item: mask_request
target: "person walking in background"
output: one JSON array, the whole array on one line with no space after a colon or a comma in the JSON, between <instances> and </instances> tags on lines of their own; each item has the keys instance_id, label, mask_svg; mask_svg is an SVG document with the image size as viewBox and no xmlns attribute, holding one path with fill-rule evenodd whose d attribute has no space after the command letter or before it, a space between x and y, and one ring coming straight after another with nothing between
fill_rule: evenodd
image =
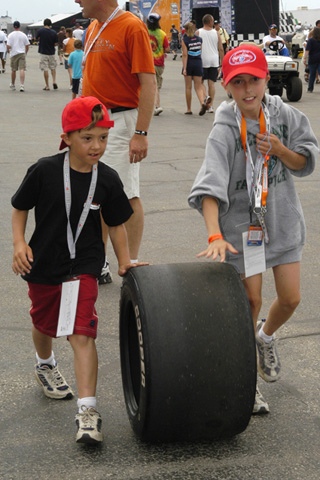
<instances>
[{"instance_id":1,"label":"person walking in background","mask_svg":"<svg viewBox=\"0 0 320 480\"><path fill-rule=\"evenodd\" d=\"M70 89L72 89L72 70L71 70L68 62L69 56L74 50L74 46L75 38L73 38L73 32L72 28L67 28L66 31L66 37L63 41L63 51L65 68L68 72L69 77Z\"/></svg>"},{"instance_id":2,"label":"person walking in background","mask_svg":"<svg viewBox=\"0 0 320 480\"><path fill-rule=\"evenodd\" d=\"M11 69L11 80L10 89L15 90L16 71L20 71L20 92L24 92L25 88L24 87L25 76L26 66L26 56L29 49L29 41L27 37L24 33L20 31L20 22L18 21L13 22L14 31L9 34L7 42L7 48L10 55Z\"/></svg>"},{"instance_id":3,"label":"person walking in background","mask_svg":"<svg viewBox=\"0 0 320 480\"><path fill-rule=\"evenodd\" d=\"M308 93L312 93L314 89L314 85L316 78L316 73L320 74L320 27L314 27L312 35L308 40L306 47L304 59L304 64L309 67Z\"/></svg>"},{"instance_id":4,"label":"person walking in background","mask_svg":"<svg viewBox=\"0 0 320 480\"><path fill-rule=\"evenodd\" d=\"M221 38L220 34L213 28L214 24L214 19L212 15L207 14L202 17L203 27L196 31L196 34L200 36L203 42L202 47L203 78L203 89L206 96L206 104L208 108L208 113L213 113L213 103L215 95L215 83L217 79L219 71L219 66L223 60L224 54ZM205 79L208 83L208 92L206 95Z\"/></svg>"},{"instance_id":5,"label":"person walking in background","mask_svg":"<svg viewBox=\"0 0 320 480\"><path fill-rule=\"evenodd\" d=\"M192 98L192 82L194 82L194 87L201 106L199 114L201 116L205 114L207 109L207 99L205 99L205 94L202 85L202 80L203 72L201 56L202 39L194 33L194 25L191 21L184 25L185 31L182 41L182 57L183 65L182 74L184 75L185 83L185 91L187 107L185 114L190 115L192 114L191 106Z\"/></svg>"},{"instance_id":6,"label":"person walking in background","mask_svg":"<svg viewBox=\"0 0 320 480\"><path fill-rule=\"evenodd\" d=\"M172 24L172 28L170 30L171 37L170 46L171 51L173 55L173 60L176 60L177 55L177 51L180 47L180 36L179 31L175 28L175 24Z\"/></svg>"},{"instance_id":7,"label":"person walking in background","mask_svg":"<svg viewBox=\"0 0 320 480\"><path fill-rule=\"evenodd\" d=\"M309 33L307 39L308 41L313 35L313 28L311 29ZM319 84L320 82L319 75L317 71L316 73L316 83ZM320 20L318 20L315 22L315 26L319 28L320 28ZM303 59L305 55L305 49L307 44L307 40L304 45L304 54ZM308 83L309 79L309 74L307 74L306 82L307 81Z\"/></svg>"},{"instance_id":8,"label":"person walking in background","mask_svg":"<svg viewBox=\"0 0 320 480\"><path fill-rule=\"evenodd\" d=\"M75 29L73 31L73 36L74 38L82 41L83 32L84 32L82 28L80 28L80 24L78 22L75 26Z\"/></svg>"},{"instance_id":9,"label":"person walking in background","mask_svg":"<svg viewBox=\"0 0 320 480\"><path fill-rule=\"evenodd\" d=\"M160 14L155 13L151 13L147 19L147 24L150 40L154 61L156 76L157 87L155 100L155 104L154 115L157 116L164 111L160 104L160 90L162 86L163 80L162 76L164 71L165 59L165 54L170 52L170 48L169 43L167 37L165 33L161 28L159 22L161 18Z\"/></svg>"},{"instance_id":10,"label":"person walking in background","mask_svg":"<svg viewBox=\"0 0 320 480\"><path fill-rule=\"evenodd\" d=\"M1 29L0 32L0 56L1 64L0 73L5 73L6 58L7 48L7 36Z\"/></svg>"},{"instance_id":11,"label":"person walking in background","mask_svg":"<svg viewBox=\"0 0 320 480\"><path fill-rule=\"evenodd\" d=\"M214 20L214 27L215 29L219 34L221 38L224 54L229 50L229 40L230 38L227 31L223 28L221 27L220 22L219 20ZM220 59L220 66L222 63L222 59Z\"/></svg>"},{"instance_id":12,"label":"person walking in background","mask_svg":"<svg viewBox=\"0 0 320 480\"><path fill-rule=\"evenodd\" d=\"M122 11L115 0L100 0L99 2L86 0L75 0L83 9L82 13L85 18L96 18L88 27L84 51L83 90L83 96L95 95L108 109L110 117L114 122L114 128L110 130L106 152L102 160L117 171L123 184L134 213L125 224L128 238L130 257L133 262L137 259L142 238L144 223L144 214L140 195L139 164L147 155L148 148L147 133L154 110L156 84L153 57L147 28L141 20L131 13ZM112 281L107 258L98 283L104 284ZM103 222L103 238L107 248L108 230Z\"/></svg>"},{"instance_id":13,"label":"person walking in background","mask_svg":"<svg viewBox=\"0 0 320 480\"><path fill-rule=\"evenodd\" d=\"M58 54L60 65L64 64L63 63L63 41L66 37L66 30L64 26L61 26L60 30L57 35L58 37Z\"/></svg>"},{"instance_id":14,"label":"person walking in background","mask_svg":"<svg viewBox=\"0 0 320 480\"><path fill-rule=\"evenodd\" d=\"M74 51L70 55L68 61L69 66L72 72L72 99L76 98L79 92L80 81L82 77L82 65L83 51L82 49L83 45L81 40L75 40L74 45Z\"/></svg>"},{"instance_id":15,"label":"person walking in background","mask_svg":"<svg viewBox=\"0 0 320 480\"><path fill-rule=\"evenodd\" d=\"M44 20L44 27L40 29L37 33L36 38L39 42L40 66L41 71L44 73L45 85L46 86L42 89L47 91L50 90L49 83L49 69L51 72L54 90L58 88L56 81L56 69L57 63L55 57L55 47L58 43L58 37L56 32L52 28L52 21L48 18Z\"/></svg>"}]
</instances>

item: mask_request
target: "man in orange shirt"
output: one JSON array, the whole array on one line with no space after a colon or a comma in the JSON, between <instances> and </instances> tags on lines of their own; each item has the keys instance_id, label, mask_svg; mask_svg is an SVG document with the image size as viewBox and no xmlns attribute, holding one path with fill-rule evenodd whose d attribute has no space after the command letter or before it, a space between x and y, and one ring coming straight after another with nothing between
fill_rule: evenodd
<instances>
[{"instance_id":1,"label":"man in orange shirt","mask_svg":"<svg viewBox=\"0 0 320 480\"><path fill-rule=\"evenodd\" d=\"M83 59L84 66L83 75L83 96L96 96L108 109L110 118L114 123L113 131L109 133L108 146L102 160L118 172L134 212L130 219L125 224L127 230L130 256L132 261L137 260L143 232L144 214L139 189L139 164L147 155L148 146L147 137L148 128L153 114L156 86L153 58L147 29L142 21L129 12L121 11L116 0L75 0L83 9L83 17L97 19L90 24L87 31ZM107 261L98 283L110 283L111 279ZM107 240L107 229L103 226L105 245Z\"/></svg>"}]
</instances>

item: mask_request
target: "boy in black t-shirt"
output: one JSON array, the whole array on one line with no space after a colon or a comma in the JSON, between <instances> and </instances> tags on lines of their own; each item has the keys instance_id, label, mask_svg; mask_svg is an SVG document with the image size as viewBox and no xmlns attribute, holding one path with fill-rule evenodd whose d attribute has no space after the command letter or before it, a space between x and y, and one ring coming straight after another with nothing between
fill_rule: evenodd
<instances>
[{"instance_id":1,"label":"boy in black t-shirt","mask_svg":"<svg viewBox=\"0 0 320 480\"><path fill-rule=\"evenodd\" d=\"M95 97L80 97L71 101L65 108L62 115L63 132L60 150L68 146L69 150L51 157L43 158L29 168L23 182L12 198L13 212L12 218L14 251L12 268L14 272L28 282L31 303L32 331L37 360L35 375L46 396L55 399L72 398L73 392L59 371L52 350L52 338L66 334L74 351L74 365L79 397L76 419L77 429L76 442L99 444L102 440L100 415L96 409L96 388L98 363L95 342L98 318L94 307L98 292L97 279L104 262L104 247L102 239L101 215L109 228L110 237L119 263L118 275L123 276L129 268L139 264L130 264L126 232L124 225L133 212L117 173L99 160L105 151L109 128L114 126L105 107ZM28 212L35 208L35 229L28 245L24 240Z\"/></svg>"}]
</instances>

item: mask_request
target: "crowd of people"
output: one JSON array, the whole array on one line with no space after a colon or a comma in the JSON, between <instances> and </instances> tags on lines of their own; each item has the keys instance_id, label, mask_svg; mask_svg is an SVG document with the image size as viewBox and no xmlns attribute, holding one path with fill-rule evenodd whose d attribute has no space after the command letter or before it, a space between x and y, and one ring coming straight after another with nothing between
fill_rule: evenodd
<instances>
[{"instance_id":1,"label":"crowd of people","mask_svg":"<svg viewBox=\"0 0 320 480\"><path fill-rule=\"evenodd\" d=\"M39 29L34 39L31 34L26 35L21 29L21 25L19 21L13 22L13 31L8 36L2 31L0 31L0 54L1 64L0 73L5 73L6 69L7 55L9 53L11 72L11 82L9 86L11 90L16 90L16 80L17 72L19 72L20 84L20 92L25 92L25 72L27 68L27 64L26 57L30 46L33 42L33 40L37 43L40 56L39 66L44 76L45 85L43 90L50 91L49 80L49 72L51 73L53 90L57 90L56 71L57 66L56 53L56 47L58 47L58 53L60 64L64 64L69 76L70 84L70 89L72 89L72 98L75 98L78 93L80 80L82 76L81 61L83 46L82 42L84 34L83 29L77 24L75 29L62 27L58 33L52 28L52 23L50 19L46 18L43 23L43 27ZM74 51L79 52L71 57L71 63L69 63L69 56Z\"/></svg>"},{"instance_id":2,"label":"crowd of people","mask_svg":"<svg viewBox=\"0 0 320 480\"><path fill-rule=\"evenodd\" d=\"M95 304L98 292L97 285L112 282L107 255L109 237L118 260L118 272L122 277L129 269L141 265L138 260L144 225L144 213L140 193L139 168L148 151L148 132L152 116L161 114L160 95L165 55L171 49L166 34L160 27L160 14L150 14L146 25L137 17L119 8L116 0L102 0L95 2L75 1L81 5L84 18L94 19L85 32L65 31L65 36L52 30L50 20L46 19L36 38L39 42L40 67L44 74L45 90L49 90L49 71L51 72L53 88L57 90L55 46L59 44L59 54L67 70L72 69L73 100L63 109L60 153L41 159L29 168L19 188L12 198L13 214L12 221L14 246L13 271L27 281L31 301L32 335L36 352L35 376L47 397L58 399L71 398L74 393L58 368L51 343L64 321L60 308L61 291L70 296L67 308L73 303L77 304L77 311L64 313L72 318L73 328L67 335L74 353L74 365L78 394L76 420L76 442L99 444L102 440L101 419L96 400L98 361L95 343L98 320ZM259 374L268 382L278 381L281 366L275 343L275 333L292 315L300 301L300 263L305 234L303 214L292 176L305 176L312 173L319 150L317 140L305 115L265 92L269 77L265 53L256 45L229 49L227 33L211 15L204 15L202 28L197 30L195 22L188 22L181 37L172 24L171 50L175 61L180 44L182 48L182 71L185 81L187 108L186 114L191 115L191 89L193 81L200 106L199 116L211 110L215 95L215 85L222 65L224 88L232 101L224 102L217 111L214 125L208 139L204 162L191 189L189 204L203 214L208 233L208 246L198 256L230 262L240 275L249 299L256 336ZM30 43L20 30L20 22L16 22L7 42L15 72L20 71L21 88L24 84L25 57ZM262 272L272 267L277 293L266 320L259 320L262 298ZM28 210L36 209L35 230L28 244L25 238ZM252 413L267 413L270 408L258 388ZM312 61L313 44L318 40L316 34L306 46ZM259 261L252 270L250 261L259 248ZM284 206L283 197L293 204L292 215ZM82 96L77 96L82 72ZM282 179L281 183L272 181L271 173ZM15 89L15 75L9 87Z\"/></svg>"}]
</instances>

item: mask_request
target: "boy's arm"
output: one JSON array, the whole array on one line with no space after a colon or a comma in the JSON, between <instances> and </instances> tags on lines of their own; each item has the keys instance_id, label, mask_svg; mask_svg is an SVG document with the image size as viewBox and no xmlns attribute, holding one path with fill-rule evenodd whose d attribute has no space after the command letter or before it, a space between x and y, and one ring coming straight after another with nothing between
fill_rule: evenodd
<instances>
[{"instance_id":1,"label":"boy's arm","mask_svg":"<svg viewBox=\"0 0 320 480\"><path fill-rule=\"evenodd\" d=\"M20 210L13 208L12 219L13 243L14 248L12 268L15 274L21 274L30 273L32 267L30 263L34 262L33 261L33 257L32 250L28 245L25 240L25 230L27 222L28 215L28 211Z\"/></svg>"},{"instance_id":2,"label":"boy's arm","mask_svg":"<svg viewBox=\"0 0 320 480\"><path fill-rule=\"evenodd\" d=\"M306 159L304 155L295 152L283 145L279 138L275 134L271 134L266 139L264 134L256 134L257 144L257 151L259 151L264 155L268 154L277 156L283 164L284 163L290 170L302 170L306 165ZM271 149L269 148L271 143Z\"/></svg>"},{"instance_id":3,"label":"boy's arm","mask_svg":"<svg viewBox=\"0 0 320 480\"><path fill-rule=\"evenodd\" d=\"M116 226L112 227L108 227L109 231L109 235L117 258L119 267L118 272L119 276L124 276L127 271L131 268L136 266L147 265L147 263L137 263L131 264L130 259L127 236L126 230L123 224Z\"/></svg>"},{"instance_id":4,"label":"boy's arm","mask_svg":"<svg viewBox=\"0 0 320 480\"><path fill-rule=\"evenodd\" d=\"M216 199L212 197L204 197L202 204L202 209L208 233L209 239L212 235L221 234L219 223L219 208L218 203ZM223 262L225 261L226 251L228 250L232 253L237 254L238 252L232 245L224 240L219 238L211 242L207 248L207 249L199 253L196 257L206 256L206 258L212 257L212 260L215 260L220 254L220 261Z\"/></svg>"}]
</instances>

